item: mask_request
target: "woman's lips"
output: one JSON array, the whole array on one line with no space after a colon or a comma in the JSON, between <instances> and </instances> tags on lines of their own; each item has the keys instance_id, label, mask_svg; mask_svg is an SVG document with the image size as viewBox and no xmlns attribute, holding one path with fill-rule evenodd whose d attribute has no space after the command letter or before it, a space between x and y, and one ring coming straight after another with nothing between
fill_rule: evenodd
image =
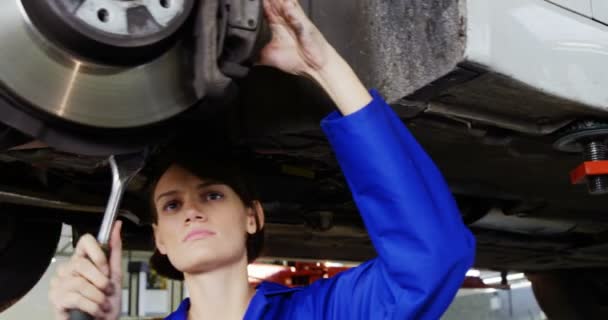
<instances>
[{"instance_id":1,"label":"woman's lips","mask_svg":"<svg viewBox=\"0 0 608 320\"><path fill-rule=\"evenodd\" d=\"M204 239L215 235L216 233L212 231L205 229L197 229L188 233L186 237L182 241L185 242L200 239Z\"/></svg>"}]
</instances>

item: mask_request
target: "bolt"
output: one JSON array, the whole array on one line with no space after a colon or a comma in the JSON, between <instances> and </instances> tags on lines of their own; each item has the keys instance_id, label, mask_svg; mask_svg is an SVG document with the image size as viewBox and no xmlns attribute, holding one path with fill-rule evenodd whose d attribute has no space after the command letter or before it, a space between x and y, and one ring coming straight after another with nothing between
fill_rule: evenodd
<instances>
[{"instance_id":1,"label":"bolt","mask_svg":"<svg viewBox=\"0 0 608 320\"><path fill-rule=\"evenodd\" d=\"M602 141L592 141L584 145L584 153L585 161L600 161L608 159L608 152L606 144ZM587 183L588 187L591 194L596 195L608 193L608 175L600 175L596 176L589 176Z\"/></svg>"}]
</instances>

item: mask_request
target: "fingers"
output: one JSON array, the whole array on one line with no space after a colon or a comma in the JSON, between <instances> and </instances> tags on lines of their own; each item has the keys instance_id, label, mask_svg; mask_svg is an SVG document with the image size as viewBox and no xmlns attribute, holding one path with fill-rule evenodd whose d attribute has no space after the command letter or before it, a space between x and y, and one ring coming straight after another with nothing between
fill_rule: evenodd
<instances>
[{"instance_id":1,"label":"fingers","mask_svg":"<svg viewBox=\"0 0 608 320\"><path fill-rule=\"evenodd\" d=\"M72 259L69 265L57 271L60 278L66 279L77 278L81 278L86 281L94 285L101 290L109 290L111 285L108 276L104 275L91 261L85 258L80 257L76 257Z\"/></svg>"},{"instance_id":2,"label":"fingers","mask_svg":"<svg viewBox=\"0 0 608 320\"><path fill-rule=\"evenodd\" d=\"M90 259L93 263L104 275L109 276L110 274L110 270L106 256L99 244L95 238L89 234L85 234L87 235L82 236L78 242L75 251L73 259L82 258L86 258Z\"/></svg>"},{"instance_id":3,"label":"fingers","mask_svg":"<svg viewBox=\"0 0 608 320\"><path fill-rule=\"evenodd\" d=\"M110 305L104 292L83 277L72 276L58 276L52 279L50 283L49 299L54 307L55 313L57 319L67 319L67 311L73 309L81 310L95 316L101 316L110 309ZM64 266L60 272L64 274L69 272L70 266Z\"/></svg>"},{"instance_id":4,"label":"fingers","mask_svg":"<svg viewBox=\"0 0 608 320\"><path fill-rule=\"evenodd\" d=\"M80 310L98 318L114 317L120 310L121 281L122 277L121 265L122 255L122 245L121 234L122 222L118 221L113 226L110 242L110 255L109 260L95 238L90 235L83 235L75 248L75 253L67 264L59 266L55 277L51 281L51 287L49 291L49 298L53 306L56 319L68 319L69 310Z\"/></svg>"},{"instance_id":5,"label":"fingers","mask_svg":"<svg viewBox=\"0 0 608 320\"><path fill-rule=\"evenodd\" d=\"M269 24L275 24L280 23L280 17L278 12L276 9L274 2L276 2L277 1L269 0L263 0L263 4L265 16Z\"/></svg>"},{"instance_id":6,"label":"fingers","mask_svg":"<svg viewBox=\"0 0 608 320\"><path fill-rule=\"evenodd\" d=\"M305 33L306 29L313 26L312 22L308 18L300 4L297 0L266 0L263 2L264 6L264 11L267 19L273 32L273 37L275 34L273 25L285 25L289 30L292 33L297 37L301 36Z\"/></svg>"},{"instance_id":7,"label":"fingers","mask_svg":"<svg viewBox=\"0 0 608 320\"><path fill-rule=\"evenodd\" d=\"M263 2L264 12L266 17L270 24L272 24L288 22L288 18L291 18L304 21L308 21L308 18L305 13L303 9L297 0L264 0Z\"/></svg>"},{"instance_id":8,"label":"fingers","mask_svg":"<svg viewBox=\"0 0 608 320\"><path fill-rule=\"evenodd\" d=\"M310 24L310 20L306 15L301 6L297 0L284 0L284 3L282 7L283 11L283 15L288 23L293 27L296 34L300 35L301 34L305 24Z\"/></svg>"},{"instance_id":9,"label":"fingers","mask_svg":"<svg viewBox=\"0 0 608 320\"><path fill-rule=\"evenodd\" d=\"M77 293L86 299L90 301L100 305L105 303L107 299L106 294L100 290L100 289L83 278L80 277L76 278L71 278L64 280L64 284L61 284L62 288L65 292L70 292Z\"/></svg>"},{"instance_id":10,"label":"fingers","mask_svg":"<svg viewBox=\"0 0 608 320\"><path fill-rule=\"evenodd\" d=\"M111 278L114 280L118 280L122 279L122 242L121 237L122 221L116 221L113 227L110 242L110 258Z\"/></svg>"},{"instance_id":11,"label":"fingers","mask_svg":"<svg viewBox=\"0 0 608 320\"><path fill-rule=\"evenodd\" d=\"M105 303L101 304L92 301L77 293L69 292L58 302L57 306L65 312L68 310L80 310L95 317L103 317L108 309L110 309L109 305Z\"/></svg>"}]
</instances>

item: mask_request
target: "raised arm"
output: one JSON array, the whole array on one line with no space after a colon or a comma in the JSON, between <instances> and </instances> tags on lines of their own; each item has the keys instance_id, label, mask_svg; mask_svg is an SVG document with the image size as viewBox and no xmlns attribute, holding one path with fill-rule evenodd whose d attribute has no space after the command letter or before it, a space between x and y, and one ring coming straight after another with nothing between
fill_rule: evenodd
<instances>
[{"instance_id":1,"label":"raised arm","mask_svg":"<svg viewBox=\"0 0 608 320\"><path fill-rule=\"evenodd\" d=\"M343 115L348 115L359 110L368 104L372 99L365 87L348 64L327 41L305 14L297 0L265 0L264 3L266 16L272 32L272 41L262 50L260 63L277 68L285 72L310 78L314 80L327 92Z\"/></svg>"},{"instance_id":2,"label":"raised arm","mask_svg":"<svg viewBox=\"0 0 608 320\"><path fill-rule=\"evenodd\" d=\"M374 92L374 99L368 106L346 117L334 113L324 120L322 125L332 145L373 244L378 254L377 258L344 274L332 281L318 285L332 288L332 302L334 312L342 313L337 319L347 315L352 319L438 319L452 300L473 261L474 251L474 238L463 224L455 202L440 172L389 106Z\"/></svg>"},{"instance_id":3,"label":"raised arm","mask_svg":"<svg viewBox=\"0 0 608 320\"><path fill-rule=\"evenodd\" d=\"M375 91L370 95L352 70L305 15L296 0L265 0L265 10L273 32L273 40L263 51L262 62L287 72L312 78L328 93L340 110L324 120L322 126L334 150L377 253L377 258L327 281L321 281L294 296L319 319L438 319L452 300L473 260L474 250L474 238L463 224L454 200L439 170L392 110Z\"/></svg>"}]
</instances>

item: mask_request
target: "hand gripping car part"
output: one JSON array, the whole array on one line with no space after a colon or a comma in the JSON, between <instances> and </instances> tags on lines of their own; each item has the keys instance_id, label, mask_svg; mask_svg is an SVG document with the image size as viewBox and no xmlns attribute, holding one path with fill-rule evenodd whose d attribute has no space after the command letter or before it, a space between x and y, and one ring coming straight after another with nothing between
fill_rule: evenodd
<instances>
[{"instance_id":1,"label":"hand gripping car part","mask_svg":"<svg viewBox=\"0 0 608 320\"><path fill-rule=\"evenodd\" d=\"M97 236L97 240L108 257L110 256L110 250L109 245L111 232L120 204L123 195L127 185L130 181L144 166L147 154L145 150L143 152L132 154L110 156L109 161L112 172L112 187L110 195L102 221L101 227ZM79 310L70 310L70 320L92 319L94 318Z\"/></svg>"}]
</instances>

